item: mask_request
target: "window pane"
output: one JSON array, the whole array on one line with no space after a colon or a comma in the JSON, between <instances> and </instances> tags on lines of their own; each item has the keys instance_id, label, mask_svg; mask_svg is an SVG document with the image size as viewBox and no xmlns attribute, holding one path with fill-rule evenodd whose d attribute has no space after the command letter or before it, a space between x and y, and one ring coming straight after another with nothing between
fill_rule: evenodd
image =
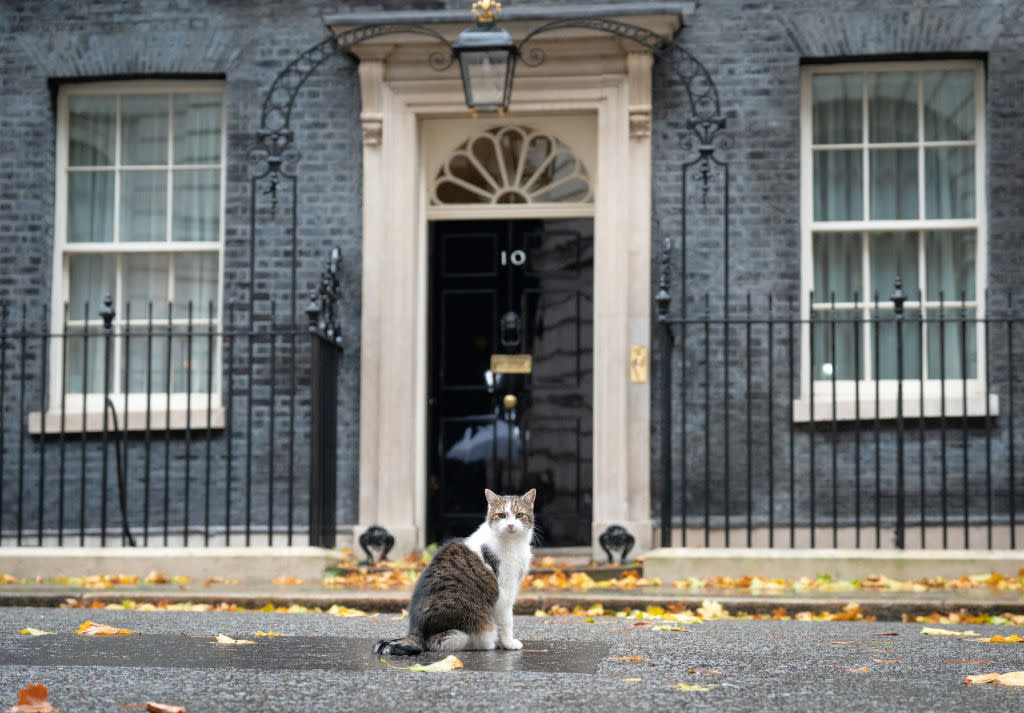
<instances>
[{"instance_id":1,"label":"window pane","mask_svg":"<svg viewBox=\"0 0 1024 713\"><path fill-rule=\"evenodd\" d=\"M183 94L174 96L174 160L176 164L201 163L215 163L220 162L222 94Z\"/></svg>"},{"instance_id":2,"label":"window pane","mask_svg":"<svg viewBox=\"0 0 1024 713\"><path fill-rule=\"evenodd\" d=\"M101 329L97 327L90 327L87 339L83 328L69 328L66 346L65 379L65 392L69 394L95 393L102 392L104 384L104 341ZM115 388L112 383L111 392Z\"/></svg>"},{"instance_id":3,"label":"window pane","mask_svg":"<svg viewBox=\"0 0 1024 713\"><path fill-rule=\"evenodd\" d=\"M190 170L174 171L172 240L177 241L201 241L214 242L219 239L219 210L220 194L219 187L220 171L215 170Z\"/></svg>"},{"instance_id":4,"label":"window pane","mask_svg":"<svg viewBox=\"0 0 1024 713\"><path fill-rule=\"evenodd\" d=\"M168 160L168 114L169 100L166 95L125 95L121 101L122 123L122 165L166 165Z\"/></svg>"},{"instance_id":5,"label":"window pane","mask_svg":"<svg viewBox=\"0 0 1024 713\"><path fill-rule=\"evenodd\" d=\"M888 301L894 289L896 276L902 279L902 290L907 299L916 301L919 297L918 254L918 234L909 232L872 233L869 240L872 291L877 294L880 301Z\"/></svg>"},{"instance_id":6,"label":"window pane","mask_svg":"<svg viewBox=\"0 0 1024 713\"><path fill-rule=\"evenodd\" d=\"M857 320L861 313L854 310L841 310L813 311L814 373L816 380L848 380L863 377L864 359L859 360L860 374L856 372L857 362ZM861 344L863 349L863 338Z\"/></svg>"},{"instance_id":7,"label":"window pane","mask_svg":"<svg viewBox=\"0 0 1024 713\"><path fill-rule=\"evenodd\" d=\"M147 327L132 327L133 336L130 338L129 387L130 392L146 392L148 388L153 393L166 392L167 384L168 343L166 326L154 324L151 337ZM162 427L163 421L155 418L152 422L153 429Z\"/></svg>"},{"instance_id":8,"label":"window pane","mask_svg":"<svg viewBox=\"0 0 1024 713\"><path fill-rule=\"evenodd\" d=\"M903 72L886 72L871 75L869 82L869 141L873 143L913 141L917 141L917 81L915 73Z\"/></svg>"},{"instance_id":9,"label":"window pane","mask_svg":"<svg viewBox=\"0 0 1024 713\"><path fill-rule=\"evenodd\" d=\"M89 319L94 320L100 319L99 312L102 306L104 296L109 293L113 296L116 292L115 259L114 255L70 255L68 259L69 271L69 317L73 320ZM85 302L88 302L88 316L85 312Z\"/></svg>"},{"instance_id":10,"label":"window pane","mask_svg":"<svg viewBox=\"0 0 1024 713\"><path fill-rule=\"evenodd\" d=\"M217 298L218 276L218 253L190 253L175 255L174 294L174 313L177 319L187 317L189 301L193 306L193 317L197 319L209 317L209 304L213 303L214 317L218 309Z\"/></svg>"},{"instance_id":11,"label":"window pane","mask_svg":"<svg viewBox=\"0 0 1024 713\"><path fill-rule=\"evenodd\" d=\"M814 220L860 220L863 216L862 153L858 151L819 151L814 153Z\"/></svg>"},{"instance_id":12,"label":"window pane","mask_svg":"<svg viewBox=\"0 0 1024 713\"><path fill-rule=\"evenodd\" d=\"M975 216L974 147L969 147L925 148L926 201L925 200L927 218L970 218Z\"/></svg>"},{"instance_id":13,"label":"window pane","mask_svg":"<svg viewBox=\"0 0 1024 713\"><path fill-rule=\"evenodd\" d=\"M837 302L855 301L855 293L863 298L861 271L862 257L862 245L860 233L839 233L837 234L815 234L814 239L814 299L816 303L830 302L833 294Z\"/></svg>"},{"instance_id":14,"label":"window pane","mask_svg":"<svg viewBox=\"0 0 1024 713\"><path fill-rule=\"evenodd\" d=\"M975 299L975 236L973 231L937 231L925 233L926 254L927 294L929 301L943 299L947 302L960 299L962 292L969 301Z\"/></svg>"},{"instance_id":15,"label":"window pane","mask_svg":"<svg viewBox=\"0 0 1024 713\"><path fill-rule=\"evenodd\" d=\"M127 254L122 257L122 279L124 302L121 307L121 317L126 315L125 304L131 304L131 319L144 319L148 317L149 302L153 303L153 319L166 318L168 299L169 265L170 257L165 254Z\"/></svg>"},{"instance_id":16,"label":"window pane","mask_svg":"<svg viewBox=\"0 0 1024 713\"><path fill-rule=\"evenodd\" d=\"M859 143L863 140L862 129L862 74L818 74L813 77L813 144L839 143Z\"/></svg>"},{"instance_id":17,"label":"window pane","mask_svg":"<svg viewBox=\"0 0 1024 713\"><path fill-rule=\"evenodd\" d=\"M68 213L67 238L68 242L113 242L114 196L114 174L110 172L90 172L73 172L68 174Z\"/></svg>"},{"instance_id":18,"label":"window pane","mask_svg":"<svg viewBox=\"0 0 1024 713\"><path fill-rule=\"evenodd\" d=\"M166 241L167 187L167 171L126 171L121 174L121 219L119 241L124 242L154 241L161 242Z\"/></svg>"},{"instance_id":19,"label":"window pane","mask_svg":"<svg viewBox=\"0 0 1024 713\"><path fill-rule=\"evenodd\" d=\"M898 364L899 345L898 341L899 331L897 327L893 310L874 310L873 315L881 321L877 324L878 334L878 348L877 353L878 379L899 379ZM920 309L905 309L902 332L903 379L919 379L921 367L921 338ZM873 341L871 348L875 349Z\"/></svg>"},{"instance_id":20,"label":"window pane","mask_svg":"<svg viewBox=\"0 0 1024 713\"><path fill-rule=\"evenodd\" d=\"M962 379L964 375L964 356L966 353L966 378L977 378L977 351L976 310L972 308L961 312L960 307L948 308L944 310L929 310L928 337L928 377L933 378Z\"/></svg>"},{"instance_id":21,"label":"window pane","mask_svg":"<svg viewBox=\"0 0 1024 713\"><path fill-rule=\"evenodd\" d=\"M871 150L870 155L870 211L872 219L913 219L918 217L918 188L917 149L901 149L899 150Z\"/></svg>"},{"instance_id":22,"label":"window pane","mask_svg":"<svg viewBox=\"0 0 1024 713\"><path fill-rule=\"evenodd\" d=\"M74 166L112 166L115 161L115 120L116 104L114 96L70 96L69 101L69 165Z\"/></svg>"},{"instance_id":23,"label":"window pane","mask_svg":"<svg viewBox=\"0 0 1024 713\"><path fill-rule=\"evenodd\" d=\"M974 140L974 71L930 71L923 74L923 86L925 109L924 116L925 140Z\"/></svg>"},{"instance_id":24,"label":"window pane","mask_svg":"<svg viewBox=\"0 0 1024 713\"><path fill-rule=\"evenodd\" d=\"M172 338L172 392L179 393L189 393L189 386L192 393L208 391L207 380L207 374L209 361L207 329L205 325L197 328L190 339L184 335L179 335Z\"/></svg>"}]
</instances>

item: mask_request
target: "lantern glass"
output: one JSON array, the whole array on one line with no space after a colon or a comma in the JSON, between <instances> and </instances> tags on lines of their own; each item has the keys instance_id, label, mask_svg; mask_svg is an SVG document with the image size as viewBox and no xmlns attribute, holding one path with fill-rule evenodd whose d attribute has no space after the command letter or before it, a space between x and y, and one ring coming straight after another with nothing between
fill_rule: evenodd
<instances>
[{"instance_id":1,"label":"lantern glass","mask_svg":"<svg viewBox=\"0 0 1024 713\"><path fill-rule=\"evenodd\" d=\"M506 88L509 84L508 75L510 68L510 52L501 49L485 51L465 51L459 57L465 89L467 105L485 111L493 111L506 106Z\"/></svg>"}]
</instances>

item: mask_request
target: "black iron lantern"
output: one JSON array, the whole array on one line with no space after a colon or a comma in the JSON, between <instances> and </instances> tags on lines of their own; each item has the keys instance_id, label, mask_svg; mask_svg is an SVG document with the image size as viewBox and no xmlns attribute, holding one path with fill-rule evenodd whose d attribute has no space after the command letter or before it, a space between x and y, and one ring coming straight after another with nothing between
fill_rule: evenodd
<instances>
[{"instance_id":1,"label":"black iron lantern","mask_svg":"<svg viewBox=\"0 0 1024 713\"><path fill-rule=\"evenodd\" d=\"M500 8L500 3L489 0L481 0L472 6L477 19L477 25L460 33L452 48L453 55L459 62L466 103L474 117L482 113L497 113L503 116L509 105L518 50L509 33L495 24Z\"/></svg>"}]
</instances>

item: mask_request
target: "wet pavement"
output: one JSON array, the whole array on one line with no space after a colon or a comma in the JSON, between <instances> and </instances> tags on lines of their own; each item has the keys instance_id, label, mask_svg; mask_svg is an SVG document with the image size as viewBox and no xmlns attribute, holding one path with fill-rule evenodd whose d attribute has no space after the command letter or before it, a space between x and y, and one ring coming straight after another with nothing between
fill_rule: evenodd
<instances>
[{"instance_id":1,"label":"wet pavement","mask_svg":"<svg viewBox=\"0 0 1024 713\"><path fill-rule=\"evenodd\" d=\"M920 625L889 622L713 621L685 626L685 631L661 631L610 616L595 619L516 617L517 634L530 652L459 652L465 668L450 672L425 674L387 668L370 652L375 639L403 634L408 622L387 614L376 617L341 618L325 614L95 611L0 607L0 709L15 704L17 690L38 680L49 687L51 703L65 713L118 712L120 706L152 700L184 706L190 711L241 711L259 713L326 711L530 711L660 711L664 710L817 712L972 711L999 713L1024 708L1024 688L963 685L967 674L1024 670L1024 644L981 643L972 636L925 636ZM142 632L134 636L85 638L71 633L86 619ZM1019 627L973 625L945 627L985 635L1023 633ZM215 645L211 639L216 633L257 641L256 645ZM429 663L444 657L439 653L410 658L391 657L391 664ZM16 634L27 625L59 633L55 636L31 637ZM671 681L708 687L706 691L679 691ZM252 636L255 631L274 631L287 636L266 638Z\"/></svg>"}]
</instances>

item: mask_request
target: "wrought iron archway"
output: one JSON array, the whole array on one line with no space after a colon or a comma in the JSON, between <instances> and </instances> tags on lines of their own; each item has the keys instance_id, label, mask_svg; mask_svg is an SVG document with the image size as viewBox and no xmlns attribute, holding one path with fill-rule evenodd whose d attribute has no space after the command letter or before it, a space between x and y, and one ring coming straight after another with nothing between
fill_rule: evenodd
<instances>
[{"instance_id":1,"label":"wrought iron archway","mask_svg":"<svg viewBox=\"0 0 1024 713\"><path fill-rule=\"evenodd\" d=\"M721 155L732 144L716 85L705 65L674 40L637 25L597 16L568 18L545 23L530 31L518 45L519 61L532 68L545 62L544 52L532 41L542 34L565 29L586 29L615 35L642 46L667 65L682 82L690 106L683 143L691 158L680 166L682 183L679 210L682 225L678 237L679 285L672 286L673 240L668 234L662 237L661 267L654 302L657 323L661 328L657 393L660 435L660 446L662 545L669 545L673 498L670 471L672 459L671 388L673 346L675 342L673 326L686 318L687 236L687 197L691 179L697 183L705 210L712 184L718 181L723 192L722 208L723 294L726 313L729 305L729 164ZM315 44L290 62L276 77L264 99L256 144L250 150L250 224L249 285L255 285L255 257L257 226L257 195L266 196L272 219L276 219L281 183L291 185L287 222L291 241L291 313L295 318L299 288L297 283L298 165L300 158L291 121L296 99L305 82L331 57L345 53L350 47L373 38L394 34L416 34L431 37L448 50L431 52L429 63L435 71L444 71L454 63L451 44L437 31L421 25L399 23L361 25L331 36ZM672 315L673 292L680 296L678 315ZM659 234L661 221L654 215L654 230ZM253 300L249 300L250 324L254 317Z\"/></svg>"}]
</instances>

